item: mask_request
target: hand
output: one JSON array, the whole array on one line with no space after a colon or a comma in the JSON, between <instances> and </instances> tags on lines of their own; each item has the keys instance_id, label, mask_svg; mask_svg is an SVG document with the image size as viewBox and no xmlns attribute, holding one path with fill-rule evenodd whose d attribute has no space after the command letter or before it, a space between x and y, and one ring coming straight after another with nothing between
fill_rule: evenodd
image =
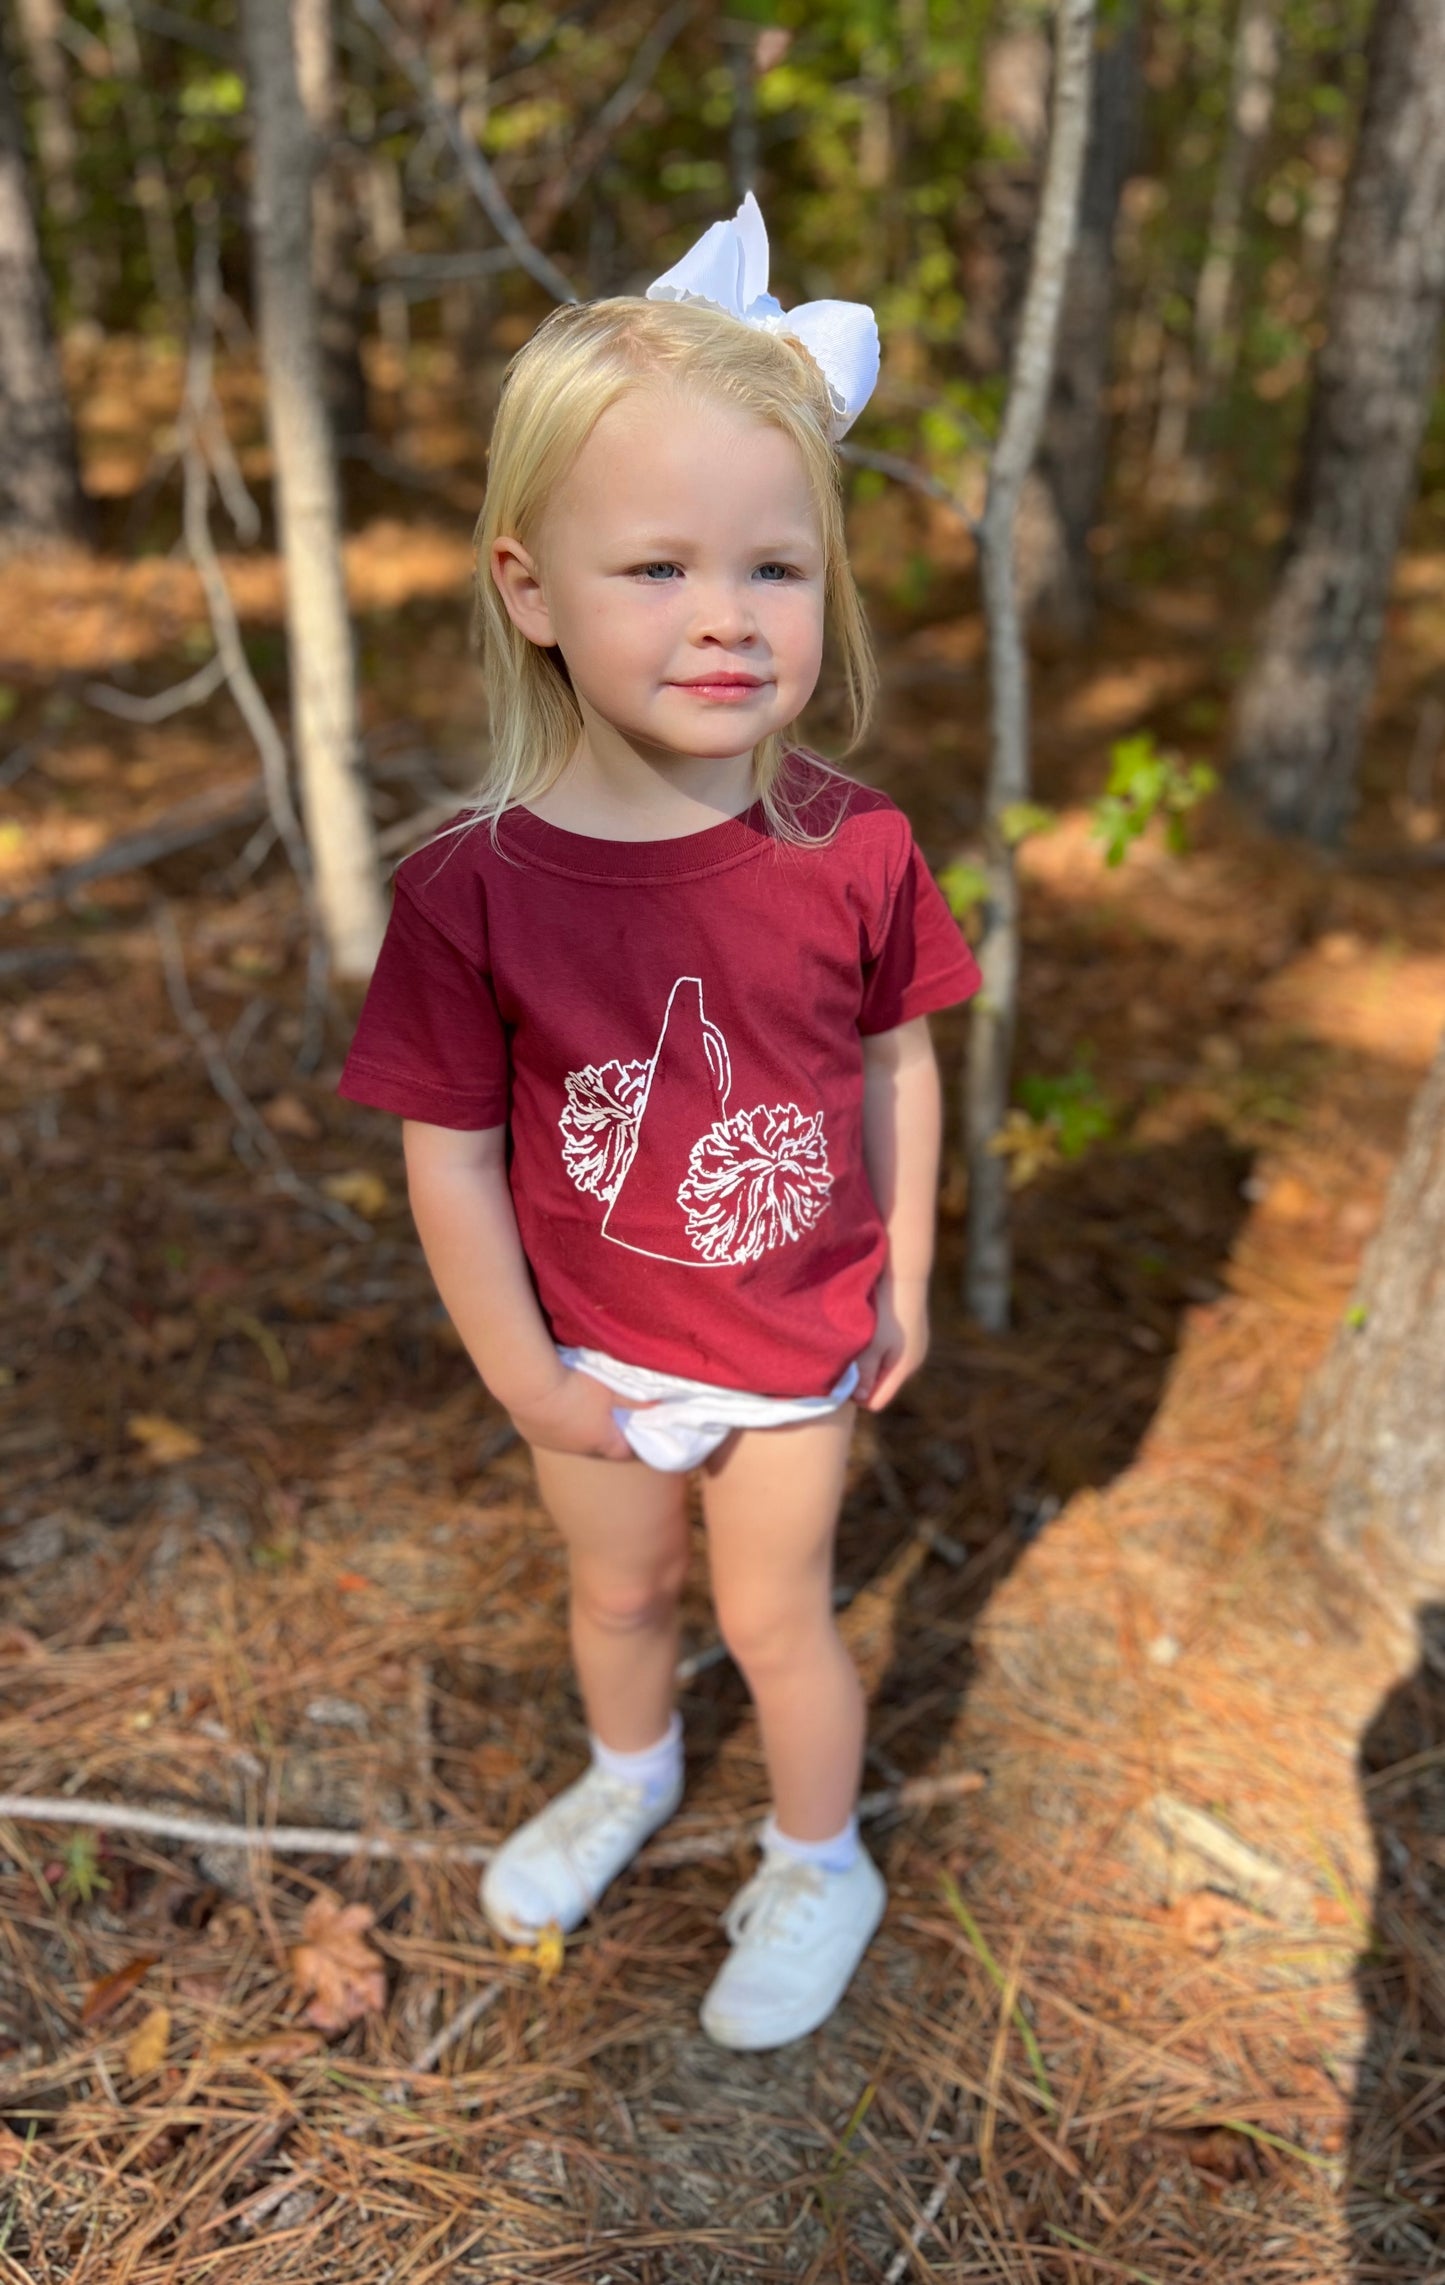
<instances>
[{"instance_id":1,"label":"hand","mask_svg":"<svg viewBox=\"0 0 1445 2285\"><path fill-rule=\"evenodd\" d=\"M874 1336L859 1359L859 1380L853 1400L867 1410L880 1412L925 1359L929 1345L928 1282L926 1278L896 1279L886 1272L875 1290L876 1323Z\"/></svg>"},{"instance_id":2,"label":"hand","mask_svg":"<svg viewBox=\"0 0 1445 2285\"><path fill-rule=\"evenodd\" d=\"M637 1457L611 1414L613 1406L622 1403L617 1393L583 1371L559 1365L557 1381L539 1397L530 1395L524 1404L507 1406L515 1427L527 1442L547 1450L612 1460L628 1460ZM639 1408L628 1403L627 1410Z\"/></svg>"}]
</instances>

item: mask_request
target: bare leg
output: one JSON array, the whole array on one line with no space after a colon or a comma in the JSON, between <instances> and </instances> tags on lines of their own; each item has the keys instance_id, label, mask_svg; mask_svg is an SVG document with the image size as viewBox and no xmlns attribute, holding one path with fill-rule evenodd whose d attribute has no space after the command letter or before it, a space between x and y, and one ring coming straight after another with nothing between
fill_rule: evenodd
<instances>
[{"instance_id":1,"label":"bare leg","mask_svg":"<svg viewBox=\"0 0 1445 2285\"><path fill-rule=\"evenodd\" d=\"M772 1785L774 1815L780 1831L797 1840L828 1839L843 1827L856 1806L862 1763L866 1705L858 1675L837 1631L832 1612L833 1548L854 1412L847 1404L822 1420L789 1427L740 1431L705 1465L703 1495L716 1614L723 1637L746 1678L757 1710Z\"/></svg>"},{"instance_id":2,"label":"bare leg","mask_svg":"<svg viewBox=\"0 0 1445 2285\"><path fill-rule=\"evenodd\" d=\"M574 1660L589 1727L602 1743L620 1752L639 1752L656 1743L667 1729L673 1707L678 1646L678 1601L686 1574L689 1550L685 1478L655 1470L638 1461L608 1461L532 1448L542 1499L568 1546L571 1581L570 1629Z\"/></svg>"}]
</instances>

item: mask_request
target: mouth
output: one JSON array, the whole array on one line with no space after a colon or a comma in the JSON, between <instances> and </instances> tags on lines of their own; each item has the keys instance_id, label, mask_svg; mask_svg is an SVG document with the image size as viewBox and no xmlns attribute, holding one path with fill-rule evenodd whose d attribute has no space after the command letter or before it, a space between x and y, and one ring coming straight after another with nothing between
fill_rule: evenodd
<instances>
[{"instance_id":1,"label":"mouth","mask_svg":"<svg viewBox=\"0 0 1445 2285\"><path fill-rule=\"evenodd\" d=\"M720 673L674 684L675 687L699 697L741 701L766 687L761 678L731 673Z\"/></svg>"}]
</instances>

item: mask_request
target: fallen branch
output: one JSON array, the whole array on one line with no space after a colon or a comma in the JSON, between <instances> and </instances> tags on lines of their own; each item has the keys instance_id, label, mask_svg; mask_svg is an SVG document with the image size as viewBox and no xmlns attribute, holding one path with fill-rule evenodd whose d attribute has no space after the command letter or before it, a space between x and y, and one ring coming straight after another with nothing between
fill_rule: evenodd
<instances>
[{"instance_id":1,"label":"fallen branch","mask_svg":"<svg viewBox=\"0 0 1445 2285\"><path fill-rule=\"evenodd\" d=\"M0 901L0 918L32 901L62 899L90 881L142 869L159 858L202 843L237 825L247 823L267 806L261 780L253 780L238 792L234 789L197 795L165 812L151 824L116 838L88 857Z\"/></svg>"},{"instance_id":2,"label":"fallen branch","mask_svg":"<svg viewBox=\"0 0 1445 2285\"><path fill-rule=\"evenodd\" d=\"M659 1869L732 1855L737 1848L754 1839L767 1811L760 1808L749 1815L699 1827L668 1840L653 1842L644 1847L637 1860L641 1866ZM919 1777L862 1795L855 1811L861 1823L902 1811L926 1809L986 1788L987 1778L979 1771L963 1770L932 1777Z\"/></svg>"},{"instance_id":3,"label":"fallen branch","mask_svg":"<svg viewBox=\"0 0 1445 2285\"><path fill-rule=\"evenodd\" d=\"M0 1795L0 1822L73 1825L111 1833L137 1833L196 1846L258 1852L392 1860L410 1859L482 1865L494 1856L495 1846L407 1833L364 1833L330 1828L286 1826L251 1827L124 1803L63 1796ZM900 1810L927 1808L984 1788L987 1781L981 1772L968 1770L918 1779L862 1796L857 1813L865 1822ZM749 1817L707 1825L667 1843L648 1845L637 1861L656 1868L728 1855L755 1832L767 1813L761 1806ZM458 2038L466 2025L448 2031Z\"/></svg>"}]
</instances>

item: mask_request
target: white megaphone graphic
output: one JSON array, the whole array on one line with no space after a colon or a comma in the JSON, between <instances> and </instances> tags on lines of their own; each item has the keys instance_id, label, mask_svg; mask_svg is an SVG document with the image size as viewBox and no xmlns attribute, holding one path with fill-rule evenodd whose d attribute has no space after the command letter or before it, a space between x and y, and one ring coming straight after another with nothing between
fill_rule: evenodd
<instances>
[{"instance_id":1,"label":"white megaphone graphic","mask_svg":"<svg viewBox=\"0 0 1445 2285\"><path fill-rule=\"evenodd\" d=\"M628 1167L609 1204L601 1232L610 1241L647 1257L708 1268L690 1238L678 1194L688 1173L694 1145L726 1115L732 1077L726 1037L704 1014L701 979L683 976L673 985L637 1115L636 1143Z\"/></svg>"}]
</instances>

